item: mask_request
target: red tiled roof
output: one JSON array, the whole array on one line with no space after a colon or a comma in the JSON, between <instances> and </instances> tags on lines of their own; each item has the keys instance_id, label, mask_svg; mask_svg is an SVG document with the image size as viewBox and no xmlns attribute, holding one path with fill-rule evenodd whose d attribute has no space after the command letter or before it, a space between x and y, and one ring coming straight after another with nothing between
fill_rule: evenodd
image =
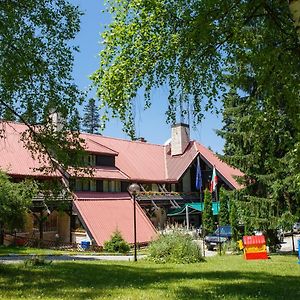
<instances>
[{"instance_id":1,"label":"red tiled roof","mask_svg":"<svg viewBox=\"0 0 300 300\"><path fill-rule=\"evenodd\" d=\"M235 177L244 176L244 173L243 173L239 170L230 166L229 165L222 161L211 151L209 149L198 143L195 143L196 146L200 154L200 157L204 159L210 166L215 166L217 173L222 176L225 181L227 181L230 185L236 189L240 189L243 187L236 181Z\"/></svg>"},{"instance_id":2,"label":"red tiled roof","mask_svg":"<svg viewBox=\"0 0 300 300\"><path fill-rule=\"evenodd\" d=\"M75 195L77 199L82 200L95 200L99 199L99 196L100 194L101 200L113 200L130 199L128 192L118 193L120 192L101 192L101 194L98 193L100 192L74 192L74 196Z\"/></svg>"},{"instance_id":3,"label":"red tiled roof","mask_svg":"<svg viewBox=\"0 0 300 300\"><path fill-rule=\"evenodd\" d=\"M164 151L163 146L136 141L131 141L105 137L97 135L82 134L82 137L92 140L119 153L115 160L116 167L126 174L132 181L141 181L162 182L166 180L165 172Z\"/></svg>"},{"instance_id":4,"label":"red tiled roof","mask_svg":"<svg viewBox=\"0 0 300 300\"><path fill-rule=\"evenodd\" d=\"M128 176L118 169L114 167L107 166L103 166L99 167L100 166L96 166L91 170L93 170L91 174L83 171L81 172L79 171L78 170L76 174L73 170L68 170L68 172L72 175L70 176L75 176L75 174L79 177L87 178L104 179L109 179L124 180L128 180L129 178Z\"/></svg>"},{"instance_id":5,"label":"red tiled roof","mask_svg":"<svg viewBox=\"0 0 300 300\"><path fill-rule=\"evenodd\" d=\"M95 153L99 153L109 155L114 155L115 157L119 153L109 148L104 146L89 138L85 138L85 149L89 152Z\"/></svg>"},{"instance_id":6,"label":"red tiled roof","mask_svg":"<svg viewBox=\"0 0 300 300\"><path fill-rule=\"evenodd\" d=\"M170 146L165 146L166 171L167 175L167 179L171 181L178 181L196 157L198 153L197 149L192 141L190 143L183 154L181 155L175 156L171 156L171 153Z\"/></svg>"},{"instance_id":7,"label":"red tiled roof","mask_svg":"<svg viewBox=\"0 0 300 300\"><path fill-rule=\"evenodd\" d=\"M107 241L116 230L120 231L123 237L128 243L134 243L133 222L133 202L128 194L120 193L115 193L113 196L113 200L99 192L100 197L94 199L95 193L88 195L90 193L80 194L77 193L78 200L74 201L74 203L80 215L96 243L101 246ZM156 235L156 230L141 208L138 203L136 203L137 239L137 243L146 243L151 241Z\"/></svg>"},{"instance_id":8,"label":"red tiled roof","mask_svg":"<svg viewBox=\"0 0 300 300\"><path fill-rule=\"evenodd\" d=\"M26 149L24 144L21 140L21 135L27 128L25 125L21 124L6 122L0 122L0 128L5 130L2 138L0 135L0 169L6 172L11 175L20 176L46 176L57 177L60 175L57 173L50 173L46 174L36 169L43 167L46 164L34 159L29 151Z\"/></svg>"},{"instance_id":9,"label":"red tiled roof","mask_svg":"<svg viewBox=\"0 0 300 300\"><path fill-rule=\"evenodd\" d=\"M241 185L236 181L235 176L244 176L242 172L230 166L223 162L211 151L199 143L191 141L184 154L176 156L171 156L170 151L170 146L157 145L138 141L132 141L106 137L99 135L82 133L81 137L85 139L87 150L92 152L110 155L115 155L115 168L96 167L94 177L104 179L127 180L141 182L175 182L179 180L198 154L211 166L215 165L217 171L222 178L233 188L241 188ZM25 125L10 122L5 126L7 139L0 139L0 167L12 175L37 176L43 175L38 172L34 172L34 168L41 167L40 163L33 159L29 151L25 149L23 144L20 140L20 134L27 129ZM85 178L90 176L83 175Z\"/></svg>"}]
</instances>

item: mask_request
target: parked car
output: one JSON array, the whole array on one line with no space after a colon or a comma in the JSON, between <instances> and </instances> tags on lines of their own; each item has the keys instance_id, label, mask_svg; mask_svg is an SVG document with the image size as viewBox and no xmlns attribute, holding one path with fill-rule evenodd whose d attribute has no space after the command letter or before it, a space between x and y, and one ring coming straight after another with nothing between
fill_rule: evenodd
<instances>
[{"instance_id":1,"label":"parked car","mask_svg":"<svg viewBox=\"0 0 300 300\"><path fill-rule=\"evenodd\" d=\"M216 229L214 233L209 235L205 237L205 243L208 250L213 250L215 247L228 241L232 238L232 235L231 226L227 225L225 226L220 226Z\"/></svg>"},{"instance_id":2,"label":"parked car","mask_svg":"<svg viewBox=\"0 0 300 300\"><path fill-rule=\"evenodd\" d=\"M293 232L298 233L300 233L300 222L296 222L293 226Z\"/></svg>"},{"instance_id":3,"label":"parked car","mask_svg":"<svg viewBox=\"0 0 300 300\"><path fill-rule=\"evenodd\" d=\"M283 230L284 229L277 229L277 237L280 243L283 243L284 241L285 234ZM254 230L253 233L255 235L261 235L265 234L263 232L258 230Z\"/></svg>"}]
</instances>

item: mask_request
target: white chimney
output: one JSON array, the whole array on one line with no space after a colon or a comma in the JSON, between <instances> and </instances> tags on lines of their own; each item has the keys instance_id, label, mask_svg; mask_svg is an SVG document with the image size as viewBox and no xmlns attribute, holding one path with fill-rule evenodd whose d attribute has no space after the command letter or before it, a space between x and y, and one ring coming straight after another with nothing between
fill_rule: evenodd
<instances>
[{"instance_id":1,"label":"white chimney","mask_svg":"<svg viewBox=\"0 0 300 300\"><path fill-rule=\"evenodd\" d=\"M183 154L185 151L190 141L190 134L189 125L181 123L177 123L179 124L172 125L171 130L172 128L171 143L171 154L172 156L179 155Z\"/></svg>"},{"instance_id":2,"label":"white chimney","mask_svg":"<svg viewBox=\"0 0 300 300\"><path fill-rule=\"evenodd\" d=\"M55 131L61 131L63 129L64 123L64 119L62 118L60 113L55 111L52 111L49 116L50 118Z\"/></svg>"}]
</instances>

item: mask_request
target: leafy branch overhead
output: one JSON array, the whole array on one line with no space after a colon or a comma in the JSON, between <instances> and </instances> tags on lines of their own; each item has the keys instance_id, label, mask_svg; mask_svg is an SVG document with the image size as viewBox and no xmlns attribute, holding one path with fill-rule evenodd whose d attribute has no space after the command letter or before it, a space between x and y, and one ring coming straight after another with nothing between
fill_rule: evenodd
<instances>
[{"instance_id":1,"label":"leafy branch overhead","mask_svg":"<svg viewBox=\"0 0 300 300\"><path fill-rule=\"evenodd\" d=\"M194 122L199 122L203 115L203 111L216 108L215 103L232 89L238 90L245 78L250 74L256 74L257 86L254 92L264 90L266 94L264 101L276 101L277 92L273 86L273 82L280 82L281 89L280 93L284 95L288 102L291 115L299 114L299 86L300 82L299 67L300 60L299 51L299 42L293 16L287 1L273 1L253 0L249 1L193 0L115 1L109 0L107 9L114 18L102 35L104 48L100 54L100 67L91 77L97 89L98 96L106 113L103 118L105 122L109 113L121 119L128 134L134 136L134 118L132 114L134 98L140 90L144 91L146 108L151 104L151 89L167 85L169 88L167 121L174 121L178 107L188 107L191 103ZM182 109L181 114L187 114L189 109Z\"/></svg>"},{"instance_id":2,"label":"leafy branch overhead","mask_svg":"<svg viewBox=\"0 0 300 300\"><path fill-rule=\"evenodd\" d=\"M7 120L15 119L24 123L28 126L28 130L22 138L29 149L42 160L48 160L53 169L59 164L67 165L72 161L70 152L80 148L78 132L73 130L77 128L76 105L82 102L82 96L72 79L73 57L73 52L77 50L71 42L80 28L80 13L78 7L71 4L66 0L23 0L21 1L0 1L0 8L1 12L0 19L0 118ZM58 113L64 121L60 133L52 125L49 116L52 112Z\"/></svg>"}]
</instances>

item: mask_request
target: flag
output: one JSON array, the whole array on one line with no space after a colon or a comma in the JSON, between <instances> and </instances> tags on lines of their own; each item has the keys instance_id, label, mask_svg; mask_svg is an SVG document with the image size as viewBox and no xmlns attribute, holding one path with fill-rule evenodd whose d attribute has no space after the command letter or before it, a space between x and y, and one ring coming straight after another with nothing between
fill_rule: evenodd
<instances>
[{"instance_id":1,"label":"flag","mask_svg":"<svg viewBox=\"0 0 300 300\"><path fill-rule=\"evenodd\" d=\"M210 192L216 191L218 180L218 178L216 172L215 166L213 166L213 170L211 182L210 188Z\"/></svg>"},{"instance_id":2,"label":"flag","mask_svg":"<svg viewBox=\"0 0 300 300\"><path fill-rule=\"evenodd\" d=\"M199 156L197 159L196 177L196 189L200 190L201 192L202 186L202 177L200 163Z\"/></svg>"}]
</instances>

